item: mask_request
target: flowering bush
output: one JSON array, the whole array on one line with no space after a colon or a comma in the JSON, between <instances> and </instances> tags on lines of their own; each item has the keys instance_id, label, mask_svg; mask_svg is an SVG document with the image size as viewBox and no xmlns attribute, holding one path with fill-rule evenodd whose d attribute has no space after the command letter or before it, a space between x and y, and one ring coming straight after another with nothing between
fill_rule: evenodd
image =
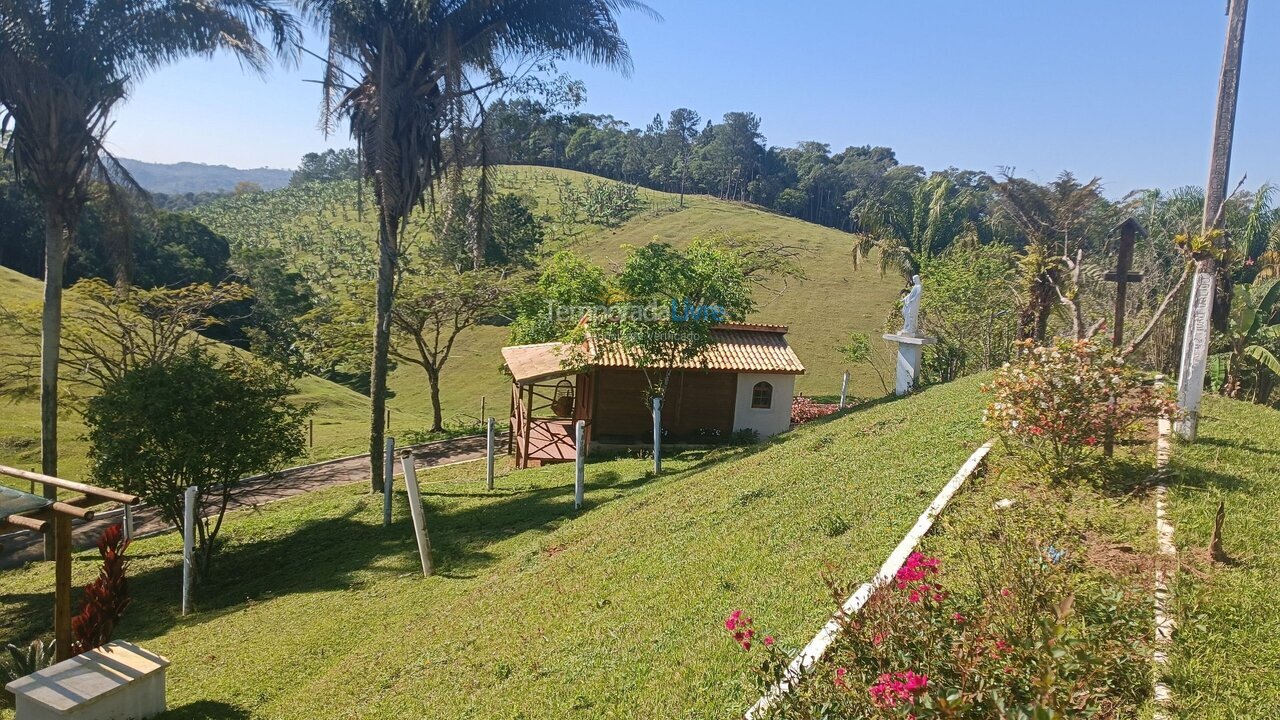
<instances>
[{"instance_id":1,"label":"flowering bush","mask_svg":"<svg viewBox=\"0 0 1280 720\"><path fill-rule=\"evenodd\" d=\"M974 589L958 594L943 591L939 558L913 553L893 580L877 588L859 614L844 619L844 630L820 661L791 692L773 704L770 717L791 718L868 717L874 718L1111 717L1135 713L1148 694L1149 627L1146 602L1117 591L1090 593L1071 587L1065 551L1036 549L1015 551L981 570ZM768 637L756 678L766 689L784 675L789 659ZM725 623L742 650L752 654L753 620L736 610Z\"/></svg>"},{"instance_id":2,"label":"flowering bush","mask_svg":"<svg viewBox=\"0 0 1280 720\"><path fill-rule=\"evenodd\" d=\"M793 398L791 413L791 423L799 424L835 413L840 407L835 403L817 403L813 399L799 395Z\"/></svg>"},{"instance_id":3,"label":"flowering bush","mask_svg":"<svg viewBox=\"0 0 1280 720\"><path fill-rule=\"evenodd\" d=\"M1034 462L1053 479L1063 479L1077 474L1095 454L1094 448L1110 440L1123 440L1140 428L1140 422L1175 412L1174 404L1158 388L1142 383L1135 373L1126 368L1123 358L1098 342L1061 340L1049 346L1037 346L1029 341L1018 344L1016 360L998 370L992 383L983 389L995 396L983 414L986 425L1000 436L1015 458Z\"/></svg>"}]
</instances>

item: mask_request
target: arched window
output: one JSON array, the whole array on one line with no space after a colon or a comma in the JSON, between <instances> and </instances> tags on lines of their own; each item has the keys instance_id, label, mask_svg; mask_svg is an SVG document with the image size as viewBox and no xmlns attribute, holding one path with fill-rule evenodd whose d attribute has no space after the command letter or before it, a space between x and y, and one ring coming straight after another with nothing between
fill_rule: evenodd
<instances>
[{"instance_id":1,"label":"arched window","mask_svg":"<svg viewBox=\"0 0 1280 720\"><path fill-rule=\"evenodd\" d=\"M762 381L755 384L753 388L751 407L759 409L769 409L772 405L772 400L773 388L770 383Z\"/></svg>"}]
</instances>

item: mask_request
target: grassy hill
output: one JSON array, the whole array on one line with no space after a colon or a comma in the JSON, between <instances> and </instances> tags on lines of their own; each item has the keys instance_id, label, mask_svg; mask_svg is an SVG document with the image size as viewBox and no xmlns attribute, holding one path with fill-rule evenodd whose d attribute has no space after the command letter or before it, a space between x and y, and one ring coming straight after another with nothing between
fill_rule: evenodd
<instances>
[{"instance_id":1,"label":"grassy hill","mask_svg":"<svg viewBox=\"0 0 1280 720\"><path fill-rule=\"evenodd\" d=\"M736 718L753 701L745 656L724 636L723 618L734 607L752 608L783 648L803 646L833 608L824 573L844 587L869 576L982 437L978 382L968 379L803 427L767 445L680 455L655 479L643 459L593 460L587 467L586 507L573 511L571 465L508 473L485 493L480 464L461 465L421 474L438 575L426 580L419 575L404 494L396 498L395 523L383 529L379 502L360 487L340 487L228 517L226 543L214 583L199 587L194 615L178 615L180 539L170 534L136 542L130 586L134 601L118 634L170 657L168 718ZM44 563L0 574L0 637L23 638L43 631L48 621L53 568ZM80 554L75 564L75 583L87 581L96 569L92 556Z\"/></svg>"},{"instance_id":2,"label":"grassy hill","mask_svg":"<svg viewBox=\"0 0 1280 720\"><path fill-rule=\"evenodd\" d=\"M795 247L807 278L757 292L758 309L752 320L790 325L789 339L809 371L799 381L799 391L811 395L838 395L844 366L835 349L853 331L878 331L897 299L901 283L894 277L880 277L871 266L853 270L849 234L780 215L756 207L704 196L689 196L682 210L675 195L641 189L646 208L616 229L583 223L549 223L555 230L550 249L568 247L606 265L624 257L623 245L640 245L656 239L682 245L697 236L718 232L749 235ZM375 216L366 210L362 219L356 209L356 184L334 184L227 198L197 210L203 221L238 244L272 243L304 248L337 232L357 232L372 248L376 232ZM505 415L510 388L500 371L499 349L506 341L507 329L489 326L464 332L444 373L442 395L446 415L479 415L481 396L486 398L492 414ZM514 165L496 170L496 184L501 191L518 193L536 202L535 214L559 219L563 186L567 183L579 188L590 182L609 182L579 172ZM391 406L419 414L430 408L426 376L420 368L403 365L394 373L390 383L396 394ZM884 392L870 367L851 368L850 395L875 398ZM407 234L412 242L430 242L424 214L419 211Z\"/></svg>"},{"instance_id":3,"label":"grassy hill","mask_svg":"<svg viewBox=\"0 0 1280 720\"><path fill-rule=\"evenodd\" d=\"M368 399L346 388L313 376L305 376L296 383L298 402L318 404L315 416L315 444L307 457L317 460L362 452L367 445ZM0 464L38 471L40 465L38 400L0 404ZM60 458L59 475L71 479L84 479L86 470L88 446L84 438L86 428L74 410L67 408L61 414L59 426ZM41 282L0 266L0 306L14 308L29 304L38 306L41 296ZM424 421L422 417L398 409L393 416L393 427L419 425ZM0 333L0 356L17 352L12 340Z\"/></svg>"},{"instance_id":4,"label":"grassy hill","mask_svg":"<svg viewBox=\"0 0 1280 720\"><path fill-rule=\"evenodd\" d=\"M129 159L120 159L121 163L141 186L150 192L172 194L231 191L241 182L252 182L267 190L275 189L286 186L293 174L292 170L267 168L241 169L223 165L212 165L190 162L168 163L152 163Z\"/></svg>"}]
</instances>

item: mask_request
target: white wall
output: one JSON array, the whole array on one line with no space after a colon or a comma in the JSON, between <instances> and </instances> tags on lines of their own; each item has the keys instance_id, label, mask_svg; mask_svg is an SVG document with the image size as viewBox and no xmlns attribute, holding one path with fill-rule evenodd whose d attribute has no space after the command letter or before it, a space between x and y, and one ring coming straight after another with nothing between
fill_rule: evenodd
<instances>
[{"instance_id":1,"label":"white wall","mask_svg":"<svg viewBox=\"0 0 1280 720\"><path fill-rule=\"evenodd\" d=\"M749 428L756 430L762 438L788 430L790 424L791 405L794 393L795 374L762 374L740 373L737 377L737 386L735 406L734 431ZM769 382L773 387L772 405L769 409L751 408L753 387L760 381Z\"/></svg>"}]
</instances>

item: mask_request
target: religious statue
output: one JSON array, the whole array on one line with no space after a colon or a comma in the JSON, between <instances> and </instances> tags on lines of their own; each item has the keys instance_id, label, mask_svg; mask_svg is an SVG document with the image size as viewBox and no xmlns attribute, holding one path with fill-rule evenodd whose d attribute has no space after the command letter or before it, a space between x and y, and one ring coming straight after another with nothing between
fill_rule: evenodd
<instances>
[{"instance_id":1,"label":"religious statue","mask_svg":"<svg viewBox=\"0 0 1280 720\"><path fill-rule=\"evenodd\" d=\"M920 299L922 292L922 283L921 278L918 274L912 276L912 286L903 300L902 311L904 323L900 335L916 336L918 332L918 320Z\"/></svg>"}]
</instances>

